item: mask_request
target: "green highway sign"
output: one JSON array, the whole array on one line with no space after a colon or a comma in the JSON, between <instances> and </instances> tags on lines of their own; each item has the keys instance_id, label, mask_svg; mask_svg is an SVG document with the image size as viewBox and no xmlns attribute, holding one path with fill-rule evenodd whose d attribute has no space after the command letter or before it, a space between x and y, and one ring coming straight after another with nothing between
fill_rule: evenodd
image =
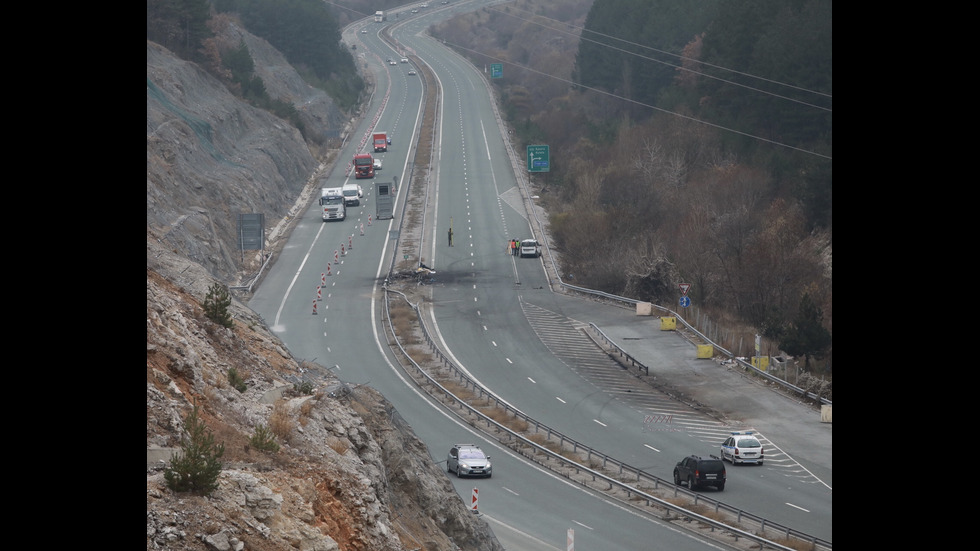
<instances>
[{"instance_id":1,"label":"green highway sign","mask_svg":"<svg viewBox=\"0 0 980 551\"><path fill-rule=\"evenodd\" d=\"M502 63L493 63L490 65L491 69L491 78L502 78L503 67Z\"/></svg>"},{"instance_id":2,"label":"green highway sign","mask_svg":"<svg viewBox=\"0 0 980 551\"><path fill-rule=\"evenodd\" d=\"M550 154L548 145L532 145L527 147L527 166L529 172L550 172Z\"/></svg>"}]
</instances>

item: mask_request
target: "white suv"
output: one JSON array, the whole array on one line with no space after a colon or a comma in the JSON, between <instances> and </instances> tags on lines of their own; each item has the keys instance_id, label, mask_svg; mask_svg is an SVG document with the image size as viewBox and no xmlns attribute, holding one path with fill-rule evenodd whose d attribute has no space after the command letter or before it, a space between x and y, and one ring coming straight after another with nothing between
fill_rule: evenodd
<instances>
[{"instance_id":1,"label":"white suv","mask_svg":"<svg viewBox=\"0 0 980 551\"><path fill-rule=\"evenodd\" d=\"M720 455L721 459L731 461L733 465L741 463L751 463L762 465L764 460L764 450L762 445L755 435L753 431L737 431L732 433L722 445L720 451Z\"/></svg>"},{"instance_id":2,"label":"white suv","mask_svg":"<svg viewBox=\"0 0 980 551\"><path fill-rule=\"evenodd\" d=\"M520 241L520 256L524 257L528 256L538 258L541 254L541 246L535 239L525 239Z\"/></svg>"}]
</instances>

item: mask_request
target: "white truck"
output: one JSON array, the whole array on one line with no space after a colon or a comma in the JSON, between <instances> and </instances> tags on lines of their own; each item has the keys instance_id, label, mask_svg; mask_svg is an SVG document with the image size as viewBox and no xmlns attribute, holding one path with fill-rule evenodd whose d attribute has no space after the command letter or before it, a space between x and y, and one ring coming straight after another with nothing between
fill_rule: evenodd
<instances>
[{"instance_id":1,"label":"white truck","mask_svg":"<svg viewBox=\"0 0 980 551\"><path fill-rule=\"evenodd\" d=\"M384 11L379 10L375 12L375 22L382 22L386 21L386 15Z\"/></svg>"},{"instance_id":2,"label":"white truck","mask_svg":"<svg viewBox=\"0 0 980 551\"><path fill-rule=\"evenodd\" d=\"M320 202L323 221L336 220L342 221L346 219L346 208L344 196L341 188L322 188Z\"/></svg>"}]
</instances>

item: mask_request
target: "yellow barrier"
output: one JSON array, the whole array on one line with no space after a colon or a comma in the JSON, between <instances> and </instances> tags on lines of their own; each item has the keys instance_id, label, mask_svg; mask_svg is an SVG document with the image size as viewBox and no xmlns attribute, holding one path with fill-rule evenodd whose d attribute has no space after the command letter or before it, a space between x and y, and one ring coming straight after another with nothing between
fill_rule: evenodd
<instances>
[{"instance_id":1,"label":"yellow barrier","mask_svg":"<svg viewBox=\"0 0 980 551\"><path fill-rule=\"evenodd\" d=\"M676 317L661 317L661 325L660 329L665 331L668 330L676 330Z\"/></svg>"},{"instance_id":2,"label":"yellow barrier","mask_svg":"<svg viewBox=\"0 0 980 551\"><path fill-rule=\"evenodd\" d=\"M698 344L697 347L697 359L709 359L713 357L713 346L709 344Z\"/></svg>"},{"instance_id":3,"label":"yellow barrier","mask_svg":"<svg viewBox=\"0 0 980 551\"><path fill-rule=\"evenodd\" d=\"M762 371L766 371L769 365L770 358L767 356L762 357L751 357L751 365Z\"/></svg>"}]
</instances>

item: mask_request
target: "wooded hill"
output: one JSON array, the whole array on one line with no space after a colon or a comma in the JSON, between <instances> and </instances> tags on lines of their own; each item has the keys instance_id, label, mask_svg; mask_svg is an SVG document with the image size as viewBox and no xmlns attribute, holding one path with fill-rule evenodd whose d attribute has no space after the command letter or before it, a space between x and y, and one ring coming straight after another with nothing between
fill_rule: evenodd
<instances>
[{"instance_id":1,"label":"wooded hill","mask_svg":"<svg viewBox=\"0 0 980 551\"><path fill-rule=\"evenodd\" d=\"M678 304L678 283L692 283L689 295L696 307L719 322L743 326L747 337L760 331L790 353L821 359L816 366L829 375L832 363L832 2L827 0L723 2L716 0L520 0L459 16L431 30L433 34L481 67L501 62L504 76L492 81L522 146L540 144L550 145L550 172L531 176L549 211L553 238L561 253L563 274L583 286L669 306Z\"/></svg>"}]
</instances>

